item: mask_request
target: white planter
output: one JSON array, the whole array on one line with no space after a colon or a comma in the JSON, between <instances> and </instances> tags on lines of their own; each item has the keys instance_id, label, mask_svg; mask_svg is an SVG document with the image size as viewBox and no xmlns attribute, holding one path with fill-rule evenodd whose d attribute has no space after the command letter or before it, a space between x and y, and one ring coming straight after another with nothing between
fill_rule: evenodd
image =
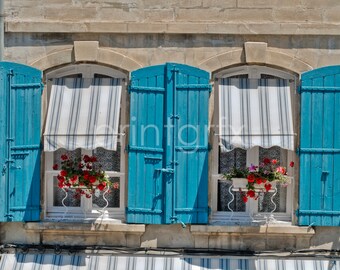
<instances>
[{"instance_id":1,"label":"white planter","mask_svg":"<svg viewBox=\"0 0 340 270\"><path fill-rule=\"evenodd\" d=\"M235 191L239 191L239 189L242 189L244 191L248 190L247 189L248 180L245 178L232 178L232 183L233 185L232 190ZM265 191L264 183L259 185L255 183L254 185L255 189L256 192L263 191ZM269 183L273 186L272 187L268 192L274 192L276 186L276 182L274 181Z\"/></svg>"}]
</instances>

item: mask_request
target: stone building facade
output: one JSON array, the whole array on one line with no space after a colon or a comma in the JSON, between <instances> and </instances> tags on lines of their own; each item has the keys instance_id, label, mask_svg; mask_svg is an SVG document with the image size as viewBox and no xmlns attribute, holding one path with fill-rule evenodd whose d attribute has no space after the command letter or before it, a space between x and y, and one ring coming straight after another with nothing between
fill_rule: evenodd
<instances>
[{"instance_id":1,"label":"stone building facade","mask_svg":"<svg viewBox=\"0 0 340 270\"><path fill-rule=\"evenodd\" d=\"M299 112L300 99L298 90L301 74L322 67L340 65L340 5L338 0L288 0L276 1L270 0L129 0L123 1L53 0L4 0L5 29L4 60L23 64L42 70L44 87L42 112L42 127L47 113L49 90L48 81L59 71L64 72L68 67L85 66L100 70L107 68L114 70L126 78L123 90L125 122L129 123L129 95L127 91L132 72L145 67L159 65L168 62L190 65L209 72L211 83L215 85L210 96L209 111L209 122L214 124L214 118L217 113L214 109L217 80L221 74L232 73L239 68L243 71L250 67L260 70L270 69L275 74L282 72L294 81L296 148L300 139L299 128ZM209 153L209 206L211 210L208 225L188 225L184 228L180 225L126 224L124 211L129 193L127 185L129 178L127 166L123 166L124 179L121 196L121 211L116 213L119 218L72 222L72 218L65 221L56 220L48 216L48 202L46 156L42 152L41 179L41 222L4 222L0 224L0 239L1 243L88 245L108 245L125 247L230 249L235 250L281 250L318 249L336 250L340 248L340 229L336 226L299 226L295 212L299 207L299 156L293 152L287 155L297 164L291 172L294 178L288 198L290 210L285 209L286 216L281 223L279 215L274 222L230 222L218 208L218 159L218 147L214 149L216 139L211 128L209 142L213 148ZM122 163L127 162L127 156L123 156ZM334 185L340 186L338 178Z\"/></svg>"}]
</instances>

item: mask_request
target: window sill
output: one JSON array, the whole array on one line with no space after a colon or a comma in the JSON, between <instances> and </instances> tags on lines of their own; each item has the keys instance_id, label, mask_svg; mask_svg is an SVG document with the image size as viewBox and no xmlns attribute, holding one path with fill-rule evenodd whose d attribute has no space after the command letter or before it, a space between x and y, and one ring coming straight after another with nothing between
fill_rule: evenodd
<instances>
[{"instance_id":1,"label":"window sill","mask_svg":"<svg viewBox=\"0 0 340 270\"><path fill-rule=\"evenodd\" d=\"M201 235L220 235L239 234L245 235L247 234L252 235L256 234L257 235L288 235L303 236L312 237L315 233L314 229L310 227L302 227L285 224L286 225L278 224L264 224L266 225L252 226L245 226L239 225L240 226L230 225L226 225L220 226L222 225L193 225L189 228L192 234Z\"/></svg>"},{"instance_id":2,"label":"window sill","mask_svg":"<svg viewBox=\"0 0 340 270\"><path fill-rule=\"evenodd\" d=\"M30 222L25 224L25 228L27 231L42 232L46 232L63 231L64 233L69 232L84 232L89 233L94 232L92 233L103 232L119 232L133 234L143 234L145 231L145 224L129 224L119 223L113 220L102 220L100 221L95 221L91 223L79 222L71 222L73 221L65 222L53 222L45 221L36 223Z\"/></svg>"}]
</instances>

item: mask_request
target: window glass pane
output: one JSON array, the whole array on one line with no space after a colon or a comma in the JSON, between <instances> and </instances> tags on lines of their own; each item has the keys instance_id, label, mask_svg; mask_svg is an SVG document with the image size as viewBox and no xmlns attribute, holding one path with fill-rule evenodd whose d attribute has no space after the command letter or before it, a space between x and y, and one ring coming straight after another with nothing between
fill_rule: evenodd
<instances>
[{"instance_id":1,"label":"window glass pane","mask_svg":"<svg viewBox=\"0 0 340 270\"><path fill-rule=\"evenodd\" d=\"M219 173L226 173L232 169L233 167L240 168L244 168L246 167L246 163L247 151L243 149L237 148L229 152L221 152L220 150L219 159Z\"/></svg>"},{"instance_id":2,"label":"window glass pane","mask_svg":"<svg viewBox=\"0 0 340 270\"><path fill-rule=\"evenodd\" d=\"M109 191L107 193L106 190L100 191L100 192L97 197L96 194L93 194L92 199L93 207L98 208L102 208L106 206L107 202L108 202L107 208L108 207L114 207L118 208L120 205L120 193L119 189L115 189L114 187L111 187ZM110 180L112 183L120 185L120 178L118 177L110 177ZM104 198L103 196L104 193Z\"/></svg>"},{"instance_id":3,"label":"window glass pane","mask_svg":"<svg viewBox=\"0 0 340 270\"><path fill-rule=\"evenodd\" d=\"M117 151L107 150L103 148L97 148L94 152L95 157L96 155L97 161L94 167L96 167L100 166L102 170L107 171L114 171L119 172L120 170L120 154L121 148L119 143L117 143Z\"/></svg>"},{"instance_id":4,"label":"window glass pane","mask_svg":"<svg viewBox=\"0 0 340 270\"><path fill-rule=\"evenodd\" d=\"M269 192L261 193L258 199L258 212L273 212L271 211L278 212L286 212L286 204L287 192L287 188L279 185L277 185L277 194L273 197L274 193ZM275 205L272 203L271 199L273 199L273 201L276 205L276 208L274 211Z\"/></svg>"},{"instance_id":5,"label":"window glass pane","mask_svg":"<svg viewBox=\"0 0 340 270\"><path fill-rule=\"evenodd\" d=\"M53 156L54 164L58 164L58 168L61 168L61 156L65 154L66 155L70 158L68 159L81 159L81 149L78 149L71 151L63 149L59 149L53 152Z\"/></svg>"},{"instance_id":6,"label":"window glass pane","mask_svg":"<svg viewBox=\"0 0 340 270\"><path fill-rule=\"evenodd\" d=\"M228 207L228 205L233 198L231 194L229 192L229 187L232 185L231 181L225 181L221 180L219 181L218 182L218 211L230 211ZM231 191L234 196L234 200L232 202L229 206L234 212L245 212L246 210L246 205L243 201L242 199L241 192L237 191Z\"/></svg>"},{"instance_id":7,"label":"window glass pane","mask_svg":"<svg viewBox=\"0 0 340 270\"><path fill-rule=\"evenodd\" d=\"M66 206L73 207L80 207L80 198L79 196L75 196L75 194L74 190L70 189L67 190L67 193L65 193L62 189L58 187L58 181L56 176L54 177L53 178L53 206L63 206L62 201L64 200L65 207ZM66 200L65 198L66 196Z\"/></svg>"},{"instance_id":8,"label":"window glass pane","mask_svg":"<svg viewBox=\"0 0 340 270\"><path fill-rule=\"evenodd\" d=\"M280 161L280 165L282 165L281 162L281 148L277 146L276 146L269 148L265 148L259 147L259 160L260 162L264 160L264 158L275 159L276 159Z\"/></svg>"}]
</instances>

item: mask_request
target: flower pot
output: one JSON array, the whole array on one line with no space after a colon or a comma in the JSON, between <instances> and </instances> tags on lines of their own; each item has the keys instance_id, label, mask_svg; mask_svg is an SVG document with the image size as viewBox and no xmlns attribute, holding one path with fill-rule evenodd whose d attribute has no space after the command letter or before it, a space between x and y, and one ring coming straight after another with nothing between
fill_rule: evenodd
<instances>
[{"instance_id":1,"label":"flower pot","mask_svg":"<svg viewBox=\"0 0 340 270\"><path fill-rule=\"evenodd\" d=\"M239 191L241 188L243 192L249 190L247 189L248 179L244 178L232 178L232 183L233 185L232 190L235 191ZM260 184L256 184L255 182L254 186L255 188L255 192L264 191L265 191L264 183ZM269 183L273 186L272 187L268 192L274 192L276 185L276 181L273 181Z\"/></svg>"}]
</instances>

